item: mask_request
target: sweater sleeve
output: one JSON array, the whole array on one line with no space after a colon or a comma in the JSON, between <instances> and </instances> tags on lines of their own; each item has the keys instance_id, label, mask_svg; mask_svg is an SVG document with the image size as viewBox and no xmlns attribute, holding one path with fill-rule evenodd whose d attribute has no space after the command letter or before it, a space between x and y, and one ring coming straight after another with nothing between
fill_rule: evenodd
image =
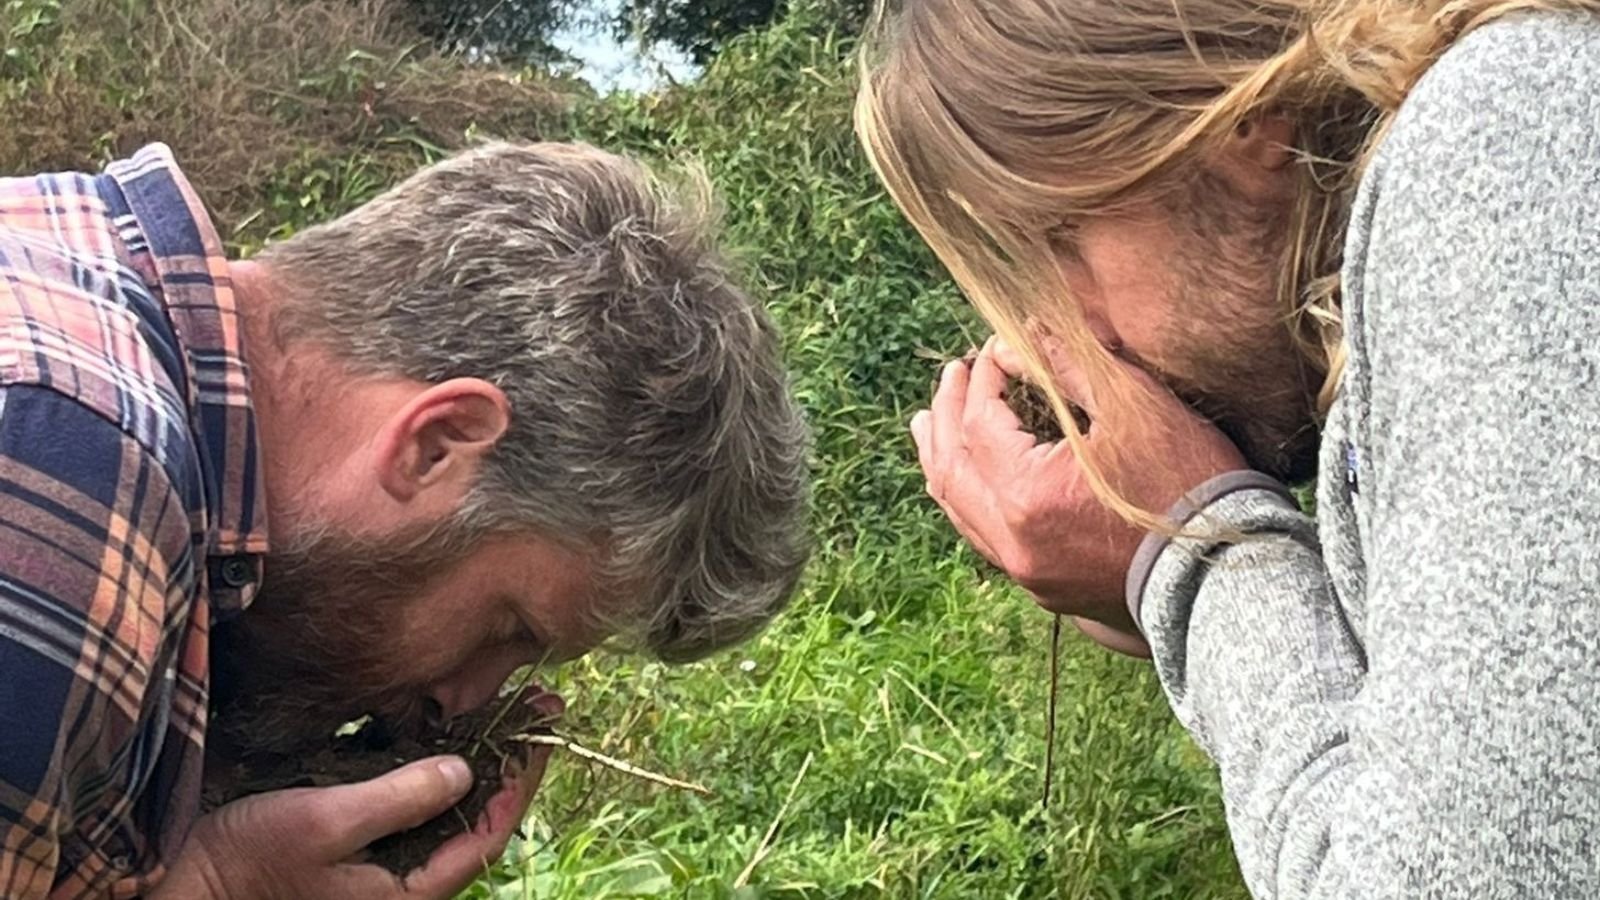
<instances>
[{"instance_id":1,"label":"sweater sleeve","mask_svg":"<svg viewBox=\"0 0 1600 900\"><path fill-rule=\"evenodd\" d=\"M1599 896L1600 716L1593 693L1600 677L1600 289L1600 26L1591 19L1545 14L1485 25L1444 56L1408 99L1367 178L1347 256L1346 301L1356 366L1345 386L1360 450L1359 559L1330 562L1365 567L1364 642L1344 619L1313 524L1280 496L1267 490L1232 491L1205 509L1207 518L1253 535L1239 544L1180 538L1154 550L1140 597L1140 617L1174 710L1220 767L1237 856L1253 894L1266 898Z\"/></svg>"}]
</instances>

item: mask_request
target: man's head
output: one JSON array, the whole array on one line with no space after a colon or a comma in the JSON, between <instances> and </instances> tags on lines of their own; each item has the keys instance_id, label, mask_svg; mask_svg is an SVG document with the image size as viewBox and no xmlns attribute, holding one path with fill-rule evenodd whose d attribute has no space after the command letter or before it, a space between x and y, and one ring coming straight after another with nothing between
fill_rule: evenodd
<instances>
[{"instance_id":1,"label":"man's head","mask_svg":"<svg viewBox=\"0 0 1600 900\"><path fill-rule=\"evenodd\" d=\"M249 748L286 747L368 712L402 725L477 708L521 665L572 658L615 634L665 660L690 660L751 636L786 604L805 560L806 433L781 366L778 335L764 311L739 288L713 243L706 191L691 178L675 189L628 161L583 145L487 146L431 167L343 219L296 235L235 268L255 371L274 542L261 592L251 609L219 631L220 726Z\"/></svg>"},{"instance_id":2,"label":"man's head","mask_svg":"<svg viewBox=\"0 0 1600 900\"><path fill-rule=\"evenodd\" d=\"M856 123L875 165L895 198L996 330L1027 354L1030 328L1044 326L1067 342L1107 395L1138 403L1139 391L1110 364L1112 351L1136 360L1219 421L1256 466L1289 478L1309 472L1318 402L1327 403L1339 369L1341 336L1336 289L1344 222L1361 166L1400 100L1436 53L1469 26L1532 0L1323 3L1319 0L989 0L902 0L898 14L881 21L865 62ZM1139 512L1105 498L1130 518ZM1036 351L1029 368L1045 373Z\"/></svg>"}]
</instances>

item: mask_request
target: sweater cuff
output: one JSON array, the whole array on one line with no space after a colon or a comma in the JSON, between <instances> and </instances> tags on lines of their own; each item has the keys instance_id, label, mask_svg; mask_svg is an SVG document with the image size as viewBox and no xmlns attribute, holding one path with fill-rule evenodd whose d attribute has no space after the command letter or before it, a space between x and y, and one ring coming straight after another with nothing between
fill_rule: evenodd
<instances>
[{"instance_id":1,"label":"sweater cuff","mask_svg":"<svg viewBox=\"0 0 1600 900\"><path fill-rule=\"evenodd\" d=\"M1239 470L1215 476L1184 496L1169 510L1167 517L1174 530L1180 531L1205 509L1225 497L1243 490L1264 490L1277 494L1298 507L1298 503L1287 487L1277 480L1263 473L1250 470ZM1126 601L1136 627L1143 633L1141 616L1142 596L1156 562L1173 537L1159 532L1151 532L1144 537L1135 554L1125 582Z\"/></svg>"}]
</instances>

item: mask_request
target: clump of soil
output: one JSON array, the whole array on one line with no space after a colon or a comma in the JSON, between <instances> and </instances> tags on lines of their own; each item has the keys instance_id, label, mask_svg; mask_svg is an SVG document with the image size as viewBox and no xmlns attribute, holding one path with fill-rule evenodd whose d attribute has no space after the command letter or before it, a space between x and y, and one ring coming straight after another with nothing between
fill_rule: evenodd
<instances>
[{"instance_id":1,"label":"clump of soil","mask_svg":"<svg viewBox=\"0 0 1600 900\"><path fill-rule=\"evenodd\" d=\"M1008 405L1021 422L1022 429L1045 443L1060 442L1065 436L1046 395L1043 390L1031 383L1014 379L1008 384L1004 397ZM1087 431L1088 423L1081 410L1072 405L1068 407L1081 431ZM969 366L978 355L977 349L968 352L963 359ZM933 389L937 390L938 383L936 378Z\"/></svg>"},{"instance_id":2,"label":"clump of soil","mask_svg":"<svg viewBox=\"0 0 1600 900\"><path fill-rule=\"evenodd\" d=\"M514 736L550 732L539 720L529 721L529 714L503 715L504 710L493 704L488 709L451 720L416 737L393 735L377 720L368 720L352 733L330 736L327 745L305 754L235 763L216 776L209 772L203 803L208 810L252 794L297 787L328 786L369 780L413 761L451 753L465 758L475 775L474 786L460 802L436 817L412 829L384 838L369 846L366 859L401 877L425 864L436 848L451 838L475 828L488 803L503 787L503 777L513 766L525 762L531 747L514 740Z\"/></svg>"},{"instance_id":3,"label":"clump of soil","mask_svg":"<svg viewBox=\"0 0 1600 900\"><path fill-rule=\"evenodd\" d=\"M1062 440L1065 436L1045 393L1038 387L1030 383L1014 381L1008 386L1005 395L1006 402L1021 422L1022 428L1042 441L1052 443Z\"/></svg>"}]
</instances>

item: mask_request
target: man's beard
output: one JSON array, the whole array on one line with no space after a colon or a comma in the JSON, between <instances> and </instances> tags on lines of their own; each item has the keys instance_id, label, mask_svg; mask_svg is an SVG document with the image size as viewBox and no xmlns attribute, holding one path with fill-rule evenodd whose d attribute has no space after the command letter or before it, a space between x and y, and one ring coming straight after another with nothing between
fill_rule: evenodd
<instances>
[{"instance_id":1,"label":"man's beard","mask_svg":"<svg viewBox=\"0 0 1600 900\"><path fill-rule=\"evenodd\" d=\"M212 628L212 705L208 744L215 757L227 761L291 755L326 744L341 725L368 715L394 733L414 733L428 718L427 684L395 662L407 606L464 557L469 540L447 528L429 527L377 540L325 533L307 535L266 557L264 582L249 610Z\"/></svg>"},{"instance_id":2,"label":"man's beard","mask_svg":"<svg viewBox=\"0 0 1600 900\"><path fill-rule=\"evenodd\" d=\"M1172 349L1164 359L1142 359L1125 351L1124 355L1150 372L1201 415L1214 423L1238 448L1251 467L1293 485L1308 481L1316 475L1320 433L1316 398L1325 374L1296 344L1287 312L1276 303L1289 224L1285 210L1252 211L1219 178L1201 175L1189 185L1174 207L1178 247L1171 260L1179 314L1165 342Z\"/></svg>"},{"instance_id":3,"label":"man's beard","mask_svg":"<svg viewBox=\"0 0 1600 900\"><path fill-rule=\"evenodd\" d=\"M1187 358L1181 372L1167 371L1130 353L1123 354L1151 373L1198 414L1210 421L1238 448L1249 466L1291 485L1303 484L1316 476L1320 438L1316 415L1314 375L1292 350L1280 353L1264 352L1263 340L1248 346L1234 346L1207 363L1198 353Z\"/></svg>"}]
</instances>

